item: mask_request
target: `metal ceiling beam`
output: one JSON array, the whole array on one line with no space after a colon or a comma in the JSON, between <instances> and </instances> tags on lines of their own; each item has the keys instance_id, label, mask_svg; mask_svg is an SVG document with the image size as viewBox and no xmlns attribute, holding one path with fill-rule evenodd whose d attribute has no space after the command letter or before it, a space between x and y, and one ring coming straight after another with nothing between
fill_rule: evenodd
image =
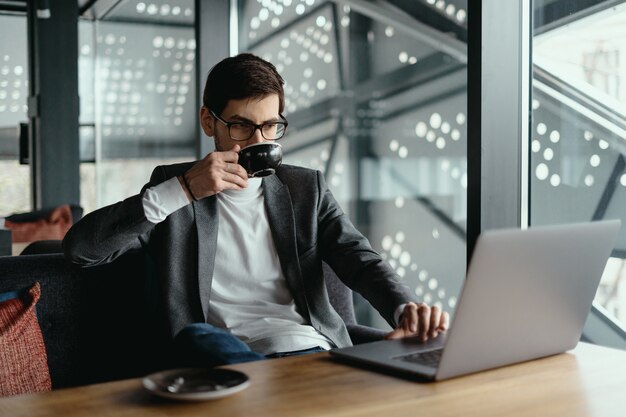
<instances>
[{"instance_id":1,"label":"metal ceiling beam","mask_svg":"<svg viewBox=\"0 0 626 417\"><path fill-rule=\"evenodd\" d=\"M80 16L85 17L92 20L101 20L105 18L116 6L124 0L90 0L80 8L79 11Z\"/></svg>"},{"instance_id":2,"label":"metal ceiling beam","mask_svg":"<svg viewBox=\"0 0 626 417\"><path fill-rule=\"evenodd\" d=\"M351 9L376 21L392 26L398 30L403 32L410 36L439 51L446 53L462 63L467 63L467 43L451 36L415 19L415 18L396 6L379 0L374 1L356 0L335 0L336 3L343 5L348 5Z\"/></svg>"}]
</instances>

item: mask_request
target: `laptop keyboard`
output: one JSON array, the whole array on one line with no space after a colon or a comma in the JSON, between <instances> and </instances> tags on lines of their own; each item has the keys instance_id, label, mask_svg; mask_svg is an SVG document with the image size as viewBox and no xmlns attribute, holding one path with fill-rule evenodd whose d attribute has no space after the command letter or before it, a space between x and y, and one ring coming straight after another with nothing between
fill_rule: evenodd
<instances>
[{"instance_id":1,"label":"laptop keyboard","mask_svg":"<svg viewBox=\"0 0 626 417\"><path fill-rule=\"evenodd\" d=\"M394 357L394 359L400 360L421 365L432 367L437 367L439 363L443 349L435 349L437 350L432 350L414 353L406 355Z\"/></svg>"}]
</instances>

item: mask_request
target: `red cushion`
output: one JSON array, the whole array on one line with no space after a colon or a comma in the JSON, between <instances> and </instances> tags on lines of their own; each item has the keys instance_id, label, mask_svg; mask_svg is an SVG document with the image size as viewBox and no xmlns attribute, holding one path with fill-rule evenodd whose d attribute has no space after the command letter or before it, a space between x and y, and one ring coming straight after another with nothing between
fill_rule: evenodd
<instances>
[{"instance_id":1,"label":"red cushion","mask_svg":"<svg viewBox=\"0 0 626 417\"><path fill-rule=\"evenodd\" d=\"M35 313L35 306L41 295L39 283L35 283L23 296L5 301L0 303L0 396L4 396L51 390L51 381L48 368L46 351L41 331Z\"/></svg>"},{"instance_id":2,"label":"red cushion","mask_svg":"<svg viewBox=\"0 0 626 417\"><path fill-rule=\"evenodd\" d=\"M31 242L41 240L62 240L65 235L72 225L72 215L70 205L62 205L52 210L46 218L25 222L14 222L6 219L4 226L12 231L12 243Z\"/></svg>"}]
</instances>

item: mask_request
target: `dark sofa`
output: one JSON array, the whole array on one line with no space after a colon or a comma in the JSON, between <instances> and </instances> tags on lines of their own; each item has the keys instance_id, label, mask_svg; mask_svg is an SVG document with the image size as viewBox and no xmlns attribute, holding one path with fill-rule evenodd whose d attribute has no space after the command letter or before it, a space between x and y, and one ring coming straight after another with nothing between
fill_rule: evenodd
<instances>
[{"instance_id":1,"label":"dark sofa","mask_svg":"<svg viewBox=\"0 0 626 417\"><path fill-rule=\"evenodd\" d=\"M175 365L169 362L168 341L156 324L156 299L151 262L140 252L131 252L121 257L111 264L87 268L79 268L66 261L61 254L43 254L7 257L0 257L0 292L10 291L30 286L36 281L40 282L42 294L36 310L46 347L53 389L139 376ZM385 332L356 324L350 290L339 281L329 268L325 265L325 275L331 303L344 319L354 344L379 339Z\"/></svg>"}]
</instances>

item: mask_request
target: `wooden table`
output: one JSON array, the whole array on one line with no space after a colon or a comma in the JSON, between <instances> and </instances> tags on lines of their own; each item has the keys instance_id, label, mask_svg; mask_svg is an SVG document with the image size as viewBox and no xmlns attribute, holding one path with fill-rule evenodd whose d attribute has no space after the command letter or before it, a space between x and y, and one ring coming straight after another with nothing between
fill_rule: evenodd
<instances>
[{"instance_id":1,"label":"wooden table","mask_svg":"<svg viewBox=\"0 0 626 417\"><path fill-rule=\"evenodd\" d=\"M114 416L118 417L171 416L247 416L462 416L603 416L626 416L626 352L581 343L574 351L556 356L436 383L420 383L356 368L335 361L326 353L243 364L229 367L246 372L251 377L251 386L242 392L219 400L196 403L175 402L154 397L143 391L139 379L135 379L0 399L0 416Z\"/></svg>"}]
</instances>

